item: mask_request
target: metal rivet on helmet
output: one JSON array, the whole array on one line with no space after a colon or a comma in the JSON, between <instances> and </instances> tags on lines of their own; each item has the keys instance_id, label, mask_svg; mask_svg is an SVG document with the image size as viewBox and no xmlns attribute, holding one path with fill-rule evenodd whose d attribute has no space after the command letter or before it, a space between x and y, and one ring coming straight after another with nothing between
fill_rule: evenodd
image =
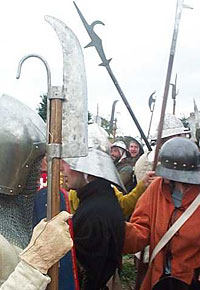
<instances>
[{"instance_id":1,"label":"metal rivet on helmet","mask_svg":"<svg viewBox=\"0 0 200 290\"><path fill-rule=\"evenodd\" d=\"M186 138L180 137L175 137L164 143L160 150L159 157L159 163L156 170L156 174L170 180L186 183L193 184L200 184L200 155L199 150L196 144L192 141Z\"/></svg>"}]
</instances>

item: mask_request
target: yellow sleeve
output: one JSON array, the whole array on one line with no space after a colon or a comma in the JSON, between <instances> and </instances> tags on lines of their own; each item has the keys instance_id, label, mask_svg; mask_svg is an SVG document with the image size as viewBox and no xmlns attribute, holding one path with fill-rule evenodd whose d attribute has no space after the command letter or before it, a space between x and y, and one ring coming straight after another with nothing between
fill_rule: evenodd
<instances>
[{"instance_id":1,"label":"yellow sleeve","mask_svg":"<svg viewBox=\"0 0 200 290\"><path fill-rule=\"evenodd\" d=\"M71 213L74 214L76 211L78 207L79 203L79 198L77 196L77 192L74 190L70 190L69 193L68 197L69 199Z\"/></svg>"},{"instance_id":2,"label":"yellow sleeve","mask_svg":"<svg viewBox=\"0 0 200 290\"><path fill-rule=\"evenodd\" d=\"M129 193L125 195L117 189L118 188L114 186L114 188L115 194L122 209L124 216L128 216L131 215L139 198L145 190L146 188L143 182L141 180L133 190Z\"/></svg>"}]
</instances>

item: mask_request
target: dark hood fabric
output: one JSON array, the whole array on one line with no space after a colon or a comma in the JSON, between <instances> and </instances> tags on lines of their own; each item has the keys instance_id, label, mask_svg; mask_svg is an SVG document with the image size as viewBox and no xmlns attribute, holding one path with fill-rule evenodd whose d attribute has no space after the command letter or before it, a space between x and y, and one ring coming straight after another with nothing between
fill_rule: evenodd
<instances>
[{"instance_id":1,"label":"dark hood fabric","mask_svg":"<svg viewBox=\"0 0 200 290\"><path fill-rule=\"evenodd\" d=\"M78 262L80 263L80 268L82 272L79 280L81 285L81 289L88 290L94 290L103 289L109 279L114 274L115 269L119 267L120 263L124 239L125 225L122 212L110 183L102 179L98 178L98 179L88 184L80 190L78 191L78 195L80 202L79 206L73 217L74 237L75 248Z\"/></svg>"}]
</instances>

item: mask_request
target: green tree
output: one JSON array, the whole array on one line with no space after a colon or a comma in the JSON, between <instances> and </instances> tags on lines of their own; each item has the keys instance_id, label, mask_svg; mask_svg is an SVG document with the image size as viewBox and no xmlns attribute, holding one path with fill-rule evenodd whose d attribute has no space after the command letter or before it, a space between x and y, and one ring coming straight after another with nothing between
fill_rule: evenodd
<instances>
[{"instance_id":1,"label":"green tree","mask_svg":"<svg viewBox=\"0 0 200 290\"><path fill-rule=\"evenodd\" d=\"M182 122L185 128L189 128L190 130L190 126L188 120L188 116L187 118L184 114L180 119Z\"/></svg>"},{"instance_id":2,"label":"green tree","mask_svg":"<svg viewBox=\"0 0 200 290\"><path fill-rule=\"evenodd\" d=\"M92 115L88 110L88 124L91 124L92 122L91 123L92 119Z\"/></svg>"},{"instance_id":3,"label":"green tree","mask_svg":"<svg viewBox=\"0 0 200 290\"><path fill-rule=\"evenodd\" d=\"M106 119L101 117L101 127L105 129L108 134L110 135L110 122Z\"/></svg>"},{"instance_id":4,"label":"green tree","mask_svg":"<svg viewBox=\"0 0 200 290\"><path fill-rule=\"evenodd\" d=\"M42 95L41 97L40 95L41 101L39 104L38 109L37 107L38 113L45 122L46 122L47 112L47 95Z\"/></svg>"},{"instance_id":5,"label":"green tree","mask_svg":"<svg viewBox=\"0 0 200 290\"><path fill-rule=\"evenodd\" d=\"M40 95L41 101L37 109L38 111L38 113L45 122L46 122L47 112L47 95L42 95L41 97ZM91 123L92 115L88 110L88 124L90 124Z\"/></svg>"}]
</instances>

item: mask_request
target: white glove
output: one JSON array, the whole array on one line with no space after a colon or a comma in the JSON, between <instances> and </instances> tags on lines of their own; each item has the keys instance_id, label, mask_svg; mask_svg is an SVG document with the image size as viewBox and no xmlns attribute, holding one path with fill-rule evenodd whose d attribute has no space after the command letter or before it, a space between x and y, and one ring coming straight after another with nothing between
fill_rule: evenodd
<instances>
[{"instance_id":1,"label":"white glove","mask_svg":"<svg viewBox=\"0 0 200 290\"><path fill-rule=\"evenodd\" d=\"M20 255L21 259L44 274L47 274L48 269L52 266L58 261L72 248L73 244L69 231L69 227L66 222L72 215L65 211L63 211L49 221L48 222L44 219L34 228L33 233L31 240L29 244Z\"/></svg>"}]
</instances>

